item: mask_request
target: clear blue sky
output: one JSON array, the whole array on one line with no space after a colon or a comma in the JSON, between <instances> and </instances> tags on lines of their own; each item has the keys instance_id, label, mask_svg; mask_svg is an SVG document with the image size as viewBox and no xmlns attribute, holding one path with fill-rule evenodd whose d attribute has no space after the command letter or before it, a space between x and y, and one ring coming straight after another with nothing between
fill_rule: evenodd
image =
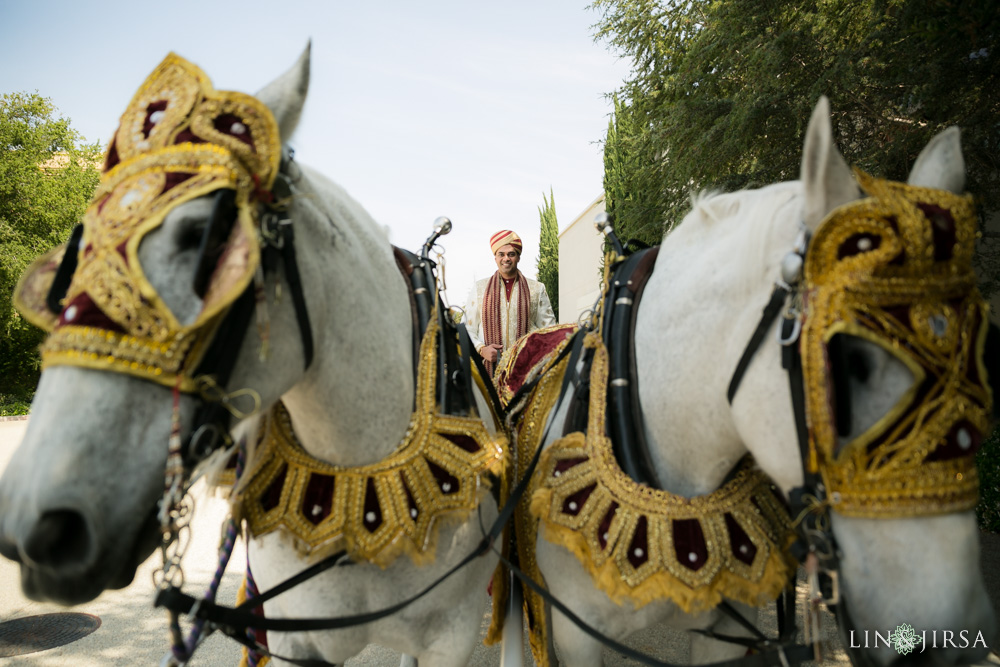
<instances>
[{"instance_id":1,"label":"clear blue sky","mask_svg":"<svg viewBox=\"0 0 1000 667\"><path fill-rule=\"evenodd\" d=\"M448 298L462 305L473 279L487 277L494 269L487 239L497 229L513 228L525 238L525 254L520 268L530 277L535 276L541 199L552 187L561 230L601 193L603 165L600 144L609 121L610 103L606 98L627 75L629 66L592 38L598 14L577 0L508 0L269 2L221 3L189 0L146 3L117 1L0 0L0 92L35 91L50 99L88 140L106 143L136 88L168 52L173 51L202 67L218 89L255 92L288 68L312 38L312 85L301 125L292 142L299 160L315 167L347 189L390 233L392 242L415 250L426 237L436 216L451 216L456 228L446 239Z\"/></svg>"}]
</instances>

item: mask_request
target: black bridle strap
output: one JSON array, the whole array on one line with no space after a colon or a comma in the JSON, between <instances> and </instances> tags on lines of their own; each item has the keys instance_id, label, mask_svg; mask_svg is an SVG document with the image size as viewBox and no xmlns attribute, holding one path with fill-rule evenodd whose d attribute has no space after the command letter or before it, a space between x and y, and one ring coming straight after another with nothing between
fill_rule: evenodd
<instances>
[{"instance_id":1,"label":"black bridle strap","mask_svg":"<svg viewBox=\"0 0 1000 667\"><path fill-rule=\"evenodd\" d=\"M763 311L762 316L742 355L731 379L727 393L727 401L731 404L737 392L743 377L755 353L771 325L778 316L789 292L783 285L776 285L766 306Z\"/></svg>"},{"instance_id":2,"label":"black bridle strap","mask_svg":"<svg viewBox=\"0 0 1000 667\"><path fill-rule=\"evenodd\" d=\"M790 490L789 497L792 517L798 517L801 522L797 527L801 538L791 549L801 561L809 551L815 552L820 559L823 570L836 570L840 564L834 537L814 513L826 498L820 475L810 471L810 439L806 412L804 379L800 347L800 323L796 315L783 317L780 327L780 338L782 346L782 365L788 376L790 393L803 476L803 485ZM739 362L729 385L727 397L731 405L744 374L764 336L779 314L790 292L786 286L777 284L758 324Z\"/></svg>"},{"instance_id":3,"label":"black bridle strap","mask_svg":"<svg viewBox=\"0 0 1000 667\"><path fill-rule=\"evenodd\" d=\"M236 300L218 327L208 348L195 372L194 377L211 376L218 387L226 387L235 366L244 338L254 316L255 302L253 286L249 286ZM228 438L231 415L227 408L221 401L204 399L198 403L191 434L183 443L182 454L186 465L192 467L219 446ZM211 439L202 441L206 431Z\"/></svg>"},{"instance_id":4,"label":"black bridle strap","mask_svg":"<svg viewBox=\"0 0 1000 667\"><path fill-rule=\"evenodd\" d=\"M798 338L783 345L782 350L782 365L788 374L790 392L801 459L805 466L809 456L809 436L806 415L805 395L802 362ZM782 320L781 329L783 340L787 340L792 334L796 326L796 320L787 317Z\"/></svg>"},{"instance_id":5,"label":"black bridle strap","mask_svg":"<svg viewBox=\"0 0 1000 667\"><path fill-rule=\"evenodd\" d=\"M282 233L284 241L281 245L281 252L287 280L292 293L293 304L303 346L304 364L305 369L310 368L314 355L314 344L312 331L301 278L296 259L294 227L290 223L281 225Z\"/></svg>"},{"instance_id":6,"label":"black bridle strap","mask_svg":"<svg viewBox=\"0 0 1000 667\"><path fill-rule=\"evenodd\" d=\"M264 618L252 613L249 609L261 605L263 596L255 598L247 605L231 608L209 602L183 593L177 588L166 589L158 594L156 604L178 613L189 614L193 611L195 617L238 632L249 629L283 632L299 632L340 629L370 623L392 615L425 596L446 579L473 560L483 555L490 547L490 538L484 538L476 548L459 562L415 595L403 601L377 611L334 618L308 618L276 619ZM326 566L309 568L280 585L283 592L326 570L336 564L323 561L319 565Z\"/></svg>"}]
</instances>

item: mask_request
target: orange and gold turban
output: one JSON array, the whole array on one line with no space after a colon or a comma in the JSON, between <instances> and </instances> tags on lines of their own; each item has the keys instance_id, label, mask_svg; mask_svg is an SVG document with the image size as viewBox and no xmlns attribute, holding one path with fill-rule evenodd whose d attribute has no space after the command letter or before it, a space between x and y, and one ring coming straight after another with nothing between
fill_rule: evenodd
<instances>
[{"instance_id":1,"label":"orange and gold turban","mask_svg":"<svg viewBox=\"0 0 1000 667\"><path fill-rule=\"evenodd\" d=\"M494 255L500 247L510 244L517 250L519 254L522 252L522 245L521 238L515 232L508 230L500 230L491 237L490 242L491 251Z\"/></svg>"}]
</instances>

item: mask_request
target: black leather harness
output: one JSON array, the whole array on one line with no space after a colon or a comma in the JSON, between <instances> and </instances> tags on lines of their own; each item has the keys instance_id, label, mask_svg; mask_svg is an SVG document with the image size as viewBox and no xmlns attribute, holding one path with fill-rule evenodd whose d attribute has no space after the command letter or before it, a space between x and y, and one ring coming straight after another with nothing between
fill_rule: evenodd
<instances>
[{"instance_id":1,"label":"black leather harness","mask_svg":"<svg viewBox=\"0 0 1000 667\"><path fill-rule=\"evenodd\" d=\"M426 595L453 574L490 550L510 515L510 511L503 511L475 550L414 596L382 610L338 618L298 618L268 619L252 611L267 601L332 568L353 564L345 551L333 554L269 590L232 608L185 594L177 586L160 590L154 604L177 614L189 614L202 621L213 624L225 634L258 653L272 655L247 636L247 630L293 632L340 629L370 623L398 612ZM419 347L433 315L439 318L437 393L440 407L445 414L460 416L478 415L473 386L472 363L476 365L487 389L493 408L501 414L499 399L479 356L472 347L468 333L463 323L455 323L444 306L437 288L434 262L427 257L394 246L395 259L408 288L413 323L414 375L419 367ZM272 656L302 667L331 667L326 661ZM498 492L499 483L491 486Z\"/></svg>"}]
</instances>

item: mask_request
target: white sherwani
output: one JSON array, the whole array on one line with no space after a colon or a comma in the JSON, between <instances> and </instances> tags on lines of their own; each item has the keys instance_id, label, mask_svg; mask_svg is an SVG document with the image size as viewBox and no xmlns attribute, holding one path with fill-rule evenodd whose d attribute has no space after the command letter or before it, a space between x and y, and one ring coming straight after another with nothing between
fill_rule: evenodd
<instances>
[{"instance_id":1,"label":"white sherwani","mask_svg":"<svg viewBox=\"0 0 1000 667\"><path fill-rule=\"evenodd\" d=\"M544 285L538 281L526 279L529 290L529 315L528 332L556 323L554 313ZM470 292L465 310L467 319L466 326L477 351L485 345L482 323L482 311L484 294L489 278L476 281L474 289ZM516 341L517 315L517 307L520 285L515 281L509 301L502 285L500 290L502 302L500 310L503 347L501 354L511 348Z\"/></svg>"}]
</instances>

